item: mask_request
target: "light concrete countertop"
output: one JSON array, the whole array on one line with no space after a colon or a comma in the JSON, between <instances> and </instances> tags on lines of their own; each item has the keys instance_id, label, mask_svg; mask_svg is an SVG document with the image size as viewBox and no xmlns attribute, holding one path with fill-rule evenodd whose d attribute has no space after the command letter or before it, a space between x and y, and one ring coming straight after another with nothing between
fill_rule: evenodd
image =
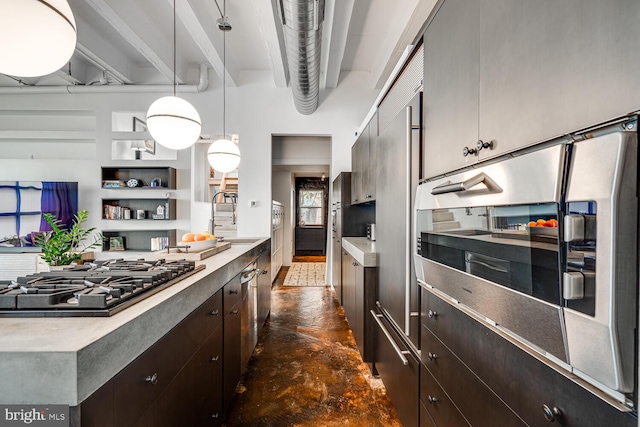
<instances>
[{"instance_id":1,"label":"light concrete countertop","mask_svg":"<svg viewBox=\"0 0 640 427\"><path fill-rule=\"evenodd\" d=\"M205 264L205 269L109 317L41 318L0 318L0 404L64 404L74 406L79 404L157 341L223 286L258 256L268 243L269 239L264 238L248 243L233 243L229 249L195 264Z\"/></svg>"},{"instance_id":2,"label":"light concrete countertop","mask_svg":"<svg viewBox=\"0 0 640 427\"><path fill-rule=\"evenodd\" d=\"M377 255L375 247L375 241L370 240L365 237L342 237L342 246L352 257L364 267L377 267Z\"/></svg>"}]
</instances>

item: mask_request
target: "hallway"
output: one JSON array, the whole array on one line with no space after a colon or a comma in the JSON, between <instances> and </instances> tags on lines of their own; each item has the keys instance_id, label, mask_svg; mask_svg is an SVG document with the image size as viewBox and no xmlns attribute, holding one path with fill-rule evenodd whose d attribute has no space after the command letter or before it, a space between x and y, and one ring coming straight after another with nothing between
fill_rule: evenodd
<instances>
[{"instance_id":1,"label":"hallway","mask_svg":"<svg viewBox=\"0 0 640 427\"><path fill-rule=\"evenodd\" d=\"M282 286L288 268L284 267L277 276L272 293L271 315L261 333L257 345L242 381L234 398L226 426L276 427L283 426L327 427L332 426L401 426L380 379L373 378L368 367L361 359L347 323L330 287L286 287Z\"/></svg>"}]
</instances>

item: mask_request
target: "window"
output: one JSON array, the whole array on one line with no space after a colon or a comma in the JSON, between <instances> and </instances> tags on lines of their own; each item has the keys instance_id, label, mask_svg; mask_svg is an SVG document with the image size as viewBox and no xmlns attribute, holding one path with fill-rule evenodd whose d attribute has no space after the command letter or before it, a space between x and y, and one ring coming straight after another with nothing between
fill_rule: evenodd
<instances>
[{"instance_id":1,"label":"window","mask_svg":"<svg viewBox=\"0 0 640 427\"><path fill-rule=\"evenodd\" d=\"M299 226L323 226L323 190L307 190L301 189L299 192Z\"/></svg>"}]
</instances>

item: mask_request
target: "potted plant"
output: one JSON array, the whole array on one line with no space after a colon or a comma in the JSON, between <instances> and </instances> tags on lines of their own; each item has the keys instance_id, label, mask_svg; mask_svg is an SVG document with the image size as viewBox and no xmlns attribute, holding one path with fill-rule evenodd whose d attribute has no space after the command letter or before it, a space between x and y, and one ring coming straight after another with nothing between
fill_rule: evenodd
<instances>
[{"instance_id":1,"label":"potted plant","mask_svg":"<svg viewBox=\"0 0 640 427\"><path fill-rule=\"evenodd\" d=\"M102 241L102 236L99 232L96 237L88 244L85 242L95 230L95 228L83 229L82 224L88 219L88 210L82 210L75 215L72 225L68 229L63 227L62 221L58 220L52 213L44 213L43 216L47 223L51 226L52 230L42 232L36 235L34 239L35 244L42 249L42 259L50 266L57 266L68 265L74 262L79 262L82 258L82 252L88 249L99 247Z\"/></svg>"}]
</instances>

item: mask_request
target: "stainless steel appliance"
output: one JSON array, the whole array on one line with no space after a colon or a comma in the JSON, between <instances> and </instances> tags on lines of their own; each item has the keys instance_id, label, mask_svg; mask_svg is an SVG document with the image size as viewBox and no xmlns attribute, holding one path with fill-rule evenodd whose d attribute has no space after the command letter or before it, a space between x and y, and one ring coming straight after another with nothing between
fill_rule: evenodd
<instances>
[{"instance_id":1,"label":"stainless steel appliance","mask_svg":"<svg viewBox=\"0 0 640 427\"><path fill-rule=\"evenodd\" d=\"M192 261L135 261L109 260L80 265L60 271L41 273L20 277L13 281L0 281L0 317L66 317L89 316L110 316L166 288L203 269L204 265L197 265Z\"/></svg>"},{"instance_id":2,"label":"stainless steel appliance","mask_svg":"<svg viewBox=\"0 0 640 427\"><path fill-rule=\"evenodd\" d=\"M539 149L513 155L502 161L422 183L417 190L415 228L415 267L420 283L473 310L530 348L585 379L622 402L634 388L638 275L637 123L634 118L624 118L618 123L554 141Z\"/></svg>"},{"instance_id":3,"label":"stainless steel appliance","mask_svg":"<svg viewBox=\"0 0 640 427\"><path fill-rule=\"evenodd\" d=\"M367 225L367 238L372 241L375 241L376 239L376 224L372 223L368 224Z\"/></svg>"}]
</instances>

